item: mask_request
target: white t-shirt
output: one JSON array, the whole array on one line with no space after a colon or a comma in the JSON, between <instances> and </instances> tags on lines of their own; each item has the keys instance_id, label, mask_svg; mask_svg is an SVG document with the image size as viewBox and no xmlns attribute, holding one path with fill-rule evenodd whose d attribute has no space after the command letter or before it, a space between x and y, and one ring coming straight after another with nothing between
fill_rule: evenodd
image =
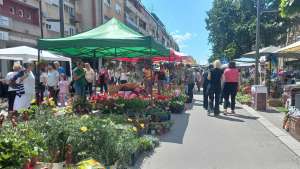
<instances>
[{"instance_id":1,"label":"white t-shirt","mask_svg":"<svg viewBox=\"0 0 300 169\"><path fill-rule=\"evenodd\" d=\"M18 73L16 72L9 72L6 76L5 80L8 81L9 81ZM8 91L15 91L18 90L9 86L8 89Z\"/></svg>"},{"instance_id":2,"label":"white t-shirt","mask_svg":"<svg viewBox=\"0 0 300 169\"><path fill-rule=\"evenodd\" d=\"M34 94L35 92L35 78L32 72L29 72L27 76L23 81L25 92L25 94Z\"/></svg>"},{"instance_id":3,"label":"white t-shirt","mask_svg":"<svg viewBox=\"0 0 300 169\"><path fill-rule=\"evenodd\" d=\"M86 68L85 73L85 77L88 82L91 83L94 81L95 77L95 73L93 69L87 70Z\"/></svg>"},{"instance_id":4,"label":"white t-shirt","mask_svg":"<svg viewBox=\"0 0 300 169\"><path fill-rule=\"evenodd\" d=\"M59 79L59 75L58 71L54 70L55 71L48 72L48 86L51 87L57 87L58 85Z\"/></svg>"},{"instance_id":5,"label":"white t-shirt","mask_svg":"<svg viewBox=\"0 0 300 169\"><path fill-rule=\"evenodd\" d=\"M47 85L48 78L48 74L46 72L42 72L40 76L40 83L43 83L43 85Z\"/></svg>"},{"instance_id":6,"label":"white t-shirt","mask_svg":"<svg viewBox=\"0 0 300 169\"><path fill-rule=\"evenodd\" d=\"M125 80L123 81L128 81L128 78L127 73L121 73L120 80L122 81Z\"/></svg>"}]
</instances>

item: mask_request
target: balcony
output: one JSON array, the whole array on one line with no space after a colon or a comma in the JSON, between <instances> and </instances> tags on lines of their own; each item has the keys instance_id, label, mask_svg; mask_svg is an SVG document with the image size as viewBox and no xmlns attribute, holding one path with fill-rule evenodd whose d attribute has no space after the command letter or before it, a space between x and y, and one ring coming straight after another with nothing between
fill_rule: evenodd
<instances>
[{"instance_id":1,"label":"balcony","mask_svg":"<svg viewBox=\"0 0 300 169\"><path fill-rule=\"evenodd\" d=\"M134 30L138 30L138 26L136 22L127 14L125 14L125 18L127 18L125 20L127 25L134 29Z\"/></svg>"}]
</instances>

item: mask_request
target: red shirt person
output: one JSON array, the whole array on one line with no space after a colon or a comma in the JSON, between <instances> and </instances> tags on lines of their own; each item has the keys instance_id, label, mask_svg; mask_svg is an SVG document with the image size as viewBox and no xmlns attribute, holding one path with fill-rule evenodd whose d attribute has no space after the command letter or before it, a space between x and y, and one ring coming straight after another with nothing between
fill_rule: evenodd
<instances>
[{"instance_id":1,"label":"red shirt person","mask_svg":"<svg viewBox=\"0 0 300 169\"><path fill-rule=\"evenodd\" d=\"M234 62L230 62L229 64L229 68L226 68L223 74L224 84L224 88L223 90L225 102L224 103L224 112L225 116L227 113L227 108L230 106L232 113L235 113L235 103L236 96L238 89L240 76L240 72L239 71L236 67L236 63ZM229 96L230 98L230 103L229 100Z\"/></svg>"}]
</instances>

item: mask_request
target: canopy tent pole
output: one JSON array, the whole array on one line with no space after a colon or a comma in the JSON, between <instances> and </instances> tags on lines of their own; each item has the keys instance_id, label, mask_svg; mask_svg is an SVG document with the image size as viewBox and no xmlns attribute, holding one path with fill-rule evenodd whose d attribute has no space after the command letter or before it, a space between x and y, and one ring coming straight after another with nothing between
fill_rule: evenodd
<instances>
[{"instance_id":1,"label":"canopy tent pole","mask_svg":"<svg viewBox=\"0 0 300 169\"><path fill-rule=\"evenodd\" d=\"M39 69L40 59L41 51L42 50L38 49L38 58L37 62L35 66L35 70L36 78L35 77L36 81L35 83L36 85L36 103L39 105L43 98L39 98L41 97L40 94L41 90L39 82L40 82L40 73Z\"/></svg>"},{"instance_id":2,"label":"canopy tent pole","mask_svg":"<svg viewBox=\"0 0 300 169\"><path fill-rule=\"evenodd\" d=\"M115 63L113 63L113 67L114 71L113 69L114 73L114 78L113 76L115 85L117 80L116 78L116 61L114 61ZM115 48L115 58L117 58L117 48Z\"/></svg>"},{"instance_id":3,"label":"canopy tent pole","mask_svg":"<svg viewBox=\"0 0 300 169\"><path fill-rule=\"evenodd\" d=\"M153 100L153 83L152 81L151 94L151 100ZM153 76L153 69L152 71L153 67L152 62L151 63L151 75L152 79L154 79ZM150 47L150 58L152 58L152 47Z\"/></svg>"},{"instance_id":4,"label":"canopy tent pole","mask_svg":"<svg viewBox=\"0 0 300 169\"><path fill-rule=\"evenodd\" d=\"M97 66L96 53L96 49L94 49L93 52L93 58L94 58L93 62L94 70Z\"/></svg>"}]
</instances>

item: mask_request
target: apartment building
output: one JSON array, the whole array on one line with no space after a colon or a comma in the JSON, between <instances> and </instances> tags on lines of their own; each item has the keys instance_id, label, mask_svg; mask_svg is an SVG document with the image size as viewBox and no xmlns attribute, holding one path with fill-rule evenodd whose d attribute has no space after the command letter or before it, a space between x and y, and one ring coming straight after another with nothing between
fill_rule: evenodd
<instances>
[{"instance_id":1,"label":"apartment building","mask_svg":"<svg viewBox=\"0 0 300 169\"><path fill-rule=\"evenodd\" d=\"M37 43L37 39L41 37L41 24L42 24L43 30L44 37L60 37L59 10L59 0L42 0L41 7L42 5L42 23L40 22L40 9L39 0L0 0L0 48L14 47L24 45L29 46L36 47ZM77 22L75 19L75 0L64 0L64 33L66 36L76 34L76 29ZM4 74L8 71L12 64L12 61L4 60L0 60L0 71Z\"/></svg>"},{"instance_id":2,"label":"apartment building","mask_svg":"<svg viewBox=\"0 0 300 169\"><path fill-rule=\"evenodd\" d=\"M172 37L166 30L165 26L162 21L158 18L158 16L153 13L150 13L141 2L140 0L124 0L125 2L125 13L124 20L127 25L137 31L145 35L149 35L152 36L159 42L167 47L173 48L179 51L179 48L177 44Z\"/></svg>"}]
</instances>

